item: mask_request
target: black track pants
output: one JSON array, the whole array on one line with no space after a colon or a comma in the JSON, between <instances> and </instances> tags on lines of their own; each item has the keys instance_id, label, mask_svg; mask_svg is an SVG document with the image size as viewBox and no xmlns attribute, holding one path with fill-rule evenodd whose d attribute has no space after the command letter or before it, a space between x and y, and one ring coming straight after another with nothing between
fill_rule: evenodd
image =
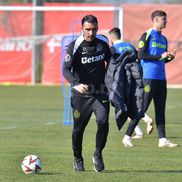
<instances>
[{"instance_id":1,"label":"black track pants","mask_svg":"<svg viewBox=\"0 0 182 182\"><path fill-rule=\"evenodd\" d=\"M102 94L90 97L75 96L71 98L71 102L73 110L73 118L74 122L72 134L72 146L75 158L80 158L82 155L82 143L84 131L90 119L92 113L94 112L94 113L96 117L97 128L96 137L96 151L100 153L101 153L103 149L105 146L109 129L108 116L109 118L109 104L108 97Z\"/></svg>"},{"instance_id":2,"label":"black track pants","mask_svg":"<svg viewBox=\"0 0 182 182\"><path fill-rule=\"evenodd\" d=\"M166 103L167 91L166 80L158 80L144 79L144 112L146 112L152 100L154 101L155 117L158 134L159 138L164 138L166 137L165 128L165 109Z\"/></svg>"}]
</instances>

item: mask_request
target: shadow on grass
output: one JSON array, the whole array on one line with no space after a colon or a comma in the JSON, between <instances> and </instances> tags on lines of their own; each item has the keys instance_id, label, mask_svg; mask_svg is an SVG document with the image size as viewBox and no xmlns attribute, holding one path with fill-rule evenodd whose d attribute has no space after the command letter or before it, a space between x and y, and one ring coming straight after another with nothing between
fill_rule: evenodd
<instances>
[{"instance_id":1,"label":"shadow on grass","mask_svg":"<svg viewBox=\"0 0 182 182\"><path fill-rule=\"evenodd\" d=\"M59 175L64 173L59 172L55 173L57 172L40 172L42 173L38 173L38 175Z\"/></svg>"},{"instance_id":2,"label":"shadow on grass","mask_svg":"<svg viewBox=\"0 0 182 182\"><path fill-rule=\"evenodd\" d=\"M169 138L172 139L170 138L175 139L181 139L182 137L172 136L167 137Z\"/></svg>"},{"instance_id":3,"label":"shadow on grass","mask_svg":"<svg viewBox=\"0 0 182 182\"><path fill-rule=\"evenodd\" d=\"M103 172L108 173L182 173L182 170L106 170Z\"/></svg>"},{"instance_id":4,"label":"shadow on grass","mask_svg":"<svg viewBox=\"0 0 182 182\"><path fill-rule=\"evenodd\" d=\"M101 174L106 173L169 173L173 174L172 173L176 174L178 173L182 173L182 170L105 170L102 172L100 172ZM57 172L43 172L36 175L45 175L49 176L50 174L50 176L53 175L60 175L64 173L59 172L55 173ZM97 173L93 170L86 170L83 172L73 172L74 174L78 174L93 173Z\"/></svg>"}]
</instances>

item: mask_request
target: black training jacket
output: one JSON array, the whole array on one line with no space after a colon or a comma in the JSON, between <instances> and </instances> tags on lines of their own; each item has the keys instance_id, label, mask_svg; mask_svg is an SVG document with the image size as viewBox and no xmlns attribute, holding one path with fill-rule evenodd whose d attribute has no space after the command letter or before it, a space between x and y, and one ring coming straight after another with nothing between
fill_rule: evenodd
<instances>
[{"instance_id":1,"label":"black training jacket","mask_svg":"<svg viewBox=\"0 0 182 182\"><path fill-rule=\"evenodd\" d=\"M142 117L144 116L143 109L143 96L144 92L143 91L142 70L140 64L136 61L136 57L134 53L131 53L127 52L123 55L118 56L120 57L114 58L112 57L109 64L108 65L105 80L106 86L108 90L109 94L109 99L111 103L115 108L115 116L118 128L120 130L127 119L127 117L129 117L133 120L138 120Z\"/></svg>"},{"instance_id":2,"label":"black training jacket","mask_svg":"<svg viewBox=\"0 0 182 182\"><path fill-rule=\"evenodd\" d=\"M74 86L80 83L89 85L90 91L91 92L87 94L92 94L99 91L100 89L102 92L104 85L105 87L104 79L106 70L105 61L107 62L110 60L111 54L110 49L107 43L102 40L98 38L96 38L91 42L86 42L83 37L83 35L80 35L75 41L71 42L67 50L67 51L66 55L64 59L63 70L63 74L66 79L70 82L72 86Z\"/></svg>"}]
</instances>

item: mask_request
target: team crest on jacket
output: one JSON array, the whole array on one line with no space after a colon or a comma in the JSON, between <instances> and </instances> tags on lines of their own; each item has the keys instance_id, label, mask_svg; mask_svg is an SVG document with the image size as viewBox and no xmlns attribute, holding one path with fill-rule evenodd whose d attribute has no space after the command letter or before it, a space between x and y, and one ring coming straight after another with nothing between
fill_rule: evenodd
<instances>
[{"instance_id":1,"label":"team crest on jacket","mask_svg":"<svg viewBox=\"0 0 182 182\"><path fill-rule=\"evenodd\" d=\"M75 110L74 113L74 118L76 119L80 118L80 112L77 110Z\"/></svg>"},{"instance_id":2,"label":"team crest on jacket","mask_svg":"<svg viewBox=\"0 0 182 182\"><path fill-rule=\"evenodd\" d=\"M146 85L144 89L145 92L148 93L152 90L151 89L150 85Z\"/></svg>"},{"instance_id":3,"label":"team crest on jacket","mask_svg":"<svg viewBox=\"0 0 182 182\"><path fill-rule=\"evenodd\" d=\"M144 46L144 42L143 41L139 41L138 46L138 48L142 48Z\"/></svg>"},{"instance_id":4,"label":"team crest on jacket","mask_svg":"<svg viewBox=\"0 0 182 182\"><path fill-rule=\"evenodd\" d=\"M103 50L103 45L99 44L98 43L96 48L98 52L102 52Z\"/></svg>"},{"instance_id":5,"label":"team crest on jacket","mask_svg":"<svg viewBox=\"0 0 182 182\"><path fill-rule=\"evenodd\" d=\"M64 58L65 63L66 62L68 62L72 59L71 58L70 54L67 53Z\"/></svg>"}]
</instances>

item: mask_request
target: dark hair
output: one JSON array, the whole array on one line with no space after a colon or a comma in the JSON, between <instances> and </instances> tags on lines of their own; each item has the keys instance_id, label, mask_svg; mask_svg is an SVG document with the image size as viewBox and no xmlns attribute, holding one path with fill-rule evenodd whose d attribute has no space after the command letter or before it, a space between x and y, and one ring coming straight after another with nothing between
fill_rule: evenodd
<instances>
[{"instance_id":1,"label":"dark hair","mask_svg":"<svg viewBox=\"0 0 182 182\"><path fill-rule=\"evenodd\" d=\"M86 22L90 23L94 23L98 24L97 18L95 16L91 15L87 15L83 17L81 22L82 24L82 25Z\"/></svg>"},{"instance_id":2,"label":"dark hair","mask_svg":"<svg viewBox=\"0 0 182 182\"><path fill-rule=\"evenodd\" d=\"M151 17L152 21L153 21L155 17L159 16L160 17L167 16L166 12L165 12L161 10L155 10L151 15Z\"/></svg>"},{"instance_id":3,"label":"dark hair","mask_svg":"<svg viewBox=\"0 0 182 182\"><path fill-rule=\"evenodd\" d=\"M114 35L117 39L121 39L121 32L119 28L115 27L113 28L109 31L109 34L114 34Z\"/></svg>"}]
</instances>

